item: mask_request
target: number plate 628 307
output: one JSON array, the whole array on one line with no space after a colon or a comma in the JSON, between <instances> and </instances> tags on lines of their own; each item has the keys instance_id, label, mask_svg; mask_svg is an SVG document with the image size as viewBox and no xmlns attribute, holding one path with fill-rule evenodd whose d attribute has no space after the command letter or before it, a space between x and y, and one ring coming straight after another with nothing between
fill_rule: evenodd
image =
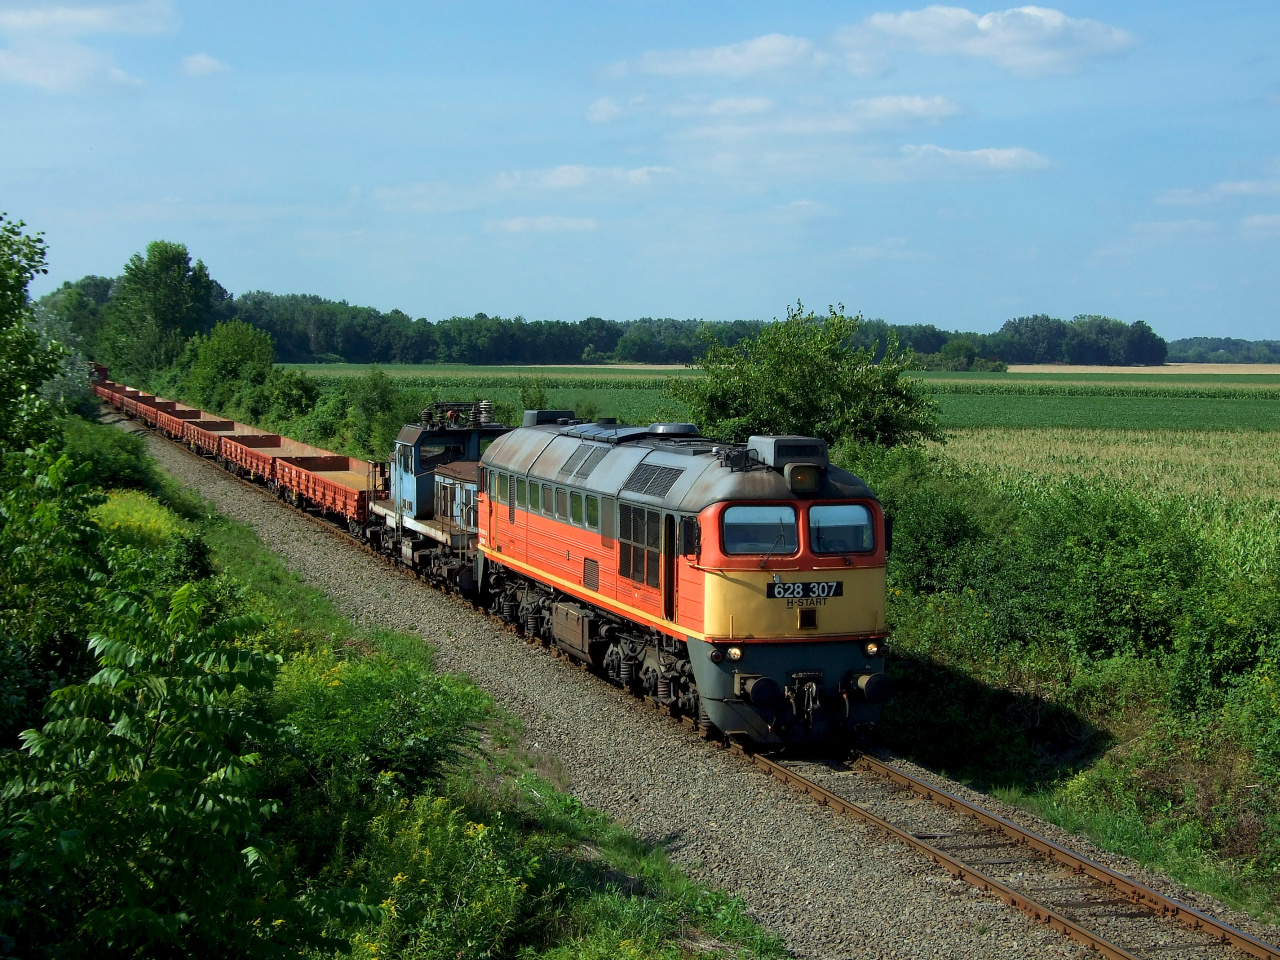
<instances>
[{"instance_id":1,"label":"number plate 628 307","mask_svg":"<svg viewBox=\"0 0 1280 960\"><path fill-rule=\"evenodd\" d=\"M822 598L838 597L843 595L843 581L811 581L809 582L772 582L767 584L766 596L770 598L797 599Z\"/></svg>"}]
</instances>

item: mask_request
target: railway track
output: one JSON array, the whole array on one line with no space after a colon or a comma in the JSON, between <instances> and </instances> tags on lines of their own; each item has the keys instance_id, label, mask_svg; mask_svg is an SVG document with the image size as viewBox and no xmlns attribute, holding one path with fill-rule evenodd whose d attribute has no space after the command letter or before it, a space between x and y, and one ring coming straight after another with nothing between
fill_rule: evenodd
<instances>
[{"instance_id":1,"label":"railway track","mask_svg":"<svg viewBox=\"0 0 1280 960\"><path fill-rule=\"evenodd\" d=\"M922 854L957 879L961 879L1054 930L1112 960L1146 960L1153 957L1280 960L1280 949L1142 884L977 805L864 753L841 759L803 760L756 752L740 742L716 739L713 731L700 728L696 719L678 714L649 696L642 699L656 712L695 731L836 814L858 820ZM309 510L287 504L248 479L223 472L247 488L279 504L345 544L359 548L405 578L430 584L425 578L350 536L346 529ZM586 666L544 642L524 635L512 625L474 604L469 604L513 635L585 670ZM216 465L184 445L174 444L212 467ZM121 419L146 432L145 426L120 413Z\"/></svg>"}]
</instances>

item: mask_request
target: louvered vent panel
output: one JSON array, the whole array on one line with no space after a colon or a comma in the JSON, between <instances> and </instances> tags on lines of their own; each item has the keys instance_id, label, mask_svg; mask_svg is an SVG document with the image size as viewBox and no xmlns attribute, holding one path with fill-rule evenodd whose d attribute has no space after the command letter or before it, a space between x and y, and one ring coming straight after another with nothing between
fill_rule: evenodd
<instances>
[{"instance_id":1,"label":"louvered vent panel","mask_svg":"<svg viewBox=\"0 0 1280 960\"><path fill-rule=\"evenodd\" d=\"M596 447L591 449L589 454L577 469L573 476L573 481L581 481L586 479L605 457L610 449L606 447Z\"/></svg>"},{"instance_id":2,"label":"louvered vent panel","mask_svg":"<svg viewBox=\"0 0 1280 960\"><path fill-rule=\"evenodd\" d=\"M559 481L566 481L578 466L579 467L591 452L591 448L585 445L581 445L570 456L558 472L557 477Z\"/></svg>"},{"instance_id":3,"label":"louvered vent panel","mask_svg":"<svg viewBox=\"0 0 1280 960\"><path fill-rule=\"evenodd\" d=\"M598 562L594 559L586 558L583 563L583 586L588 589L594 591L599 591L599 567Z\"/></svg>"},{"instance_id":4,"label":"louvered vent panel","mask_svg":"<svg viewBox=\"0 0 1280 960\"><path fill-rule=\"evenodd\" d=\"M665 497L684 471L678 468L657 466L642 462L633 472L622 489L655 497Z\"/></svg>"}]
</instances>

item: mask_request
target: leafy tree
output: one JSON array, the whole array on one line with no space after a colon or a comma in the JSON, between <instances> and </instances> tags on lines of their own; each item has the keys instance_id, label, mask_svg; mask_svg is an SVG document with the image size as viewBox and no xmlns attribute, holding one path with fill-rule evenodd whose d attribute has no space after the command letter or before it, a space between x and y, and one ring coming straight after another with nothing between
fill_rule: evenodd
<instances>
[{"instance_id":1,"label":"leafy tree","mask_svg":"<svg viewBox=\"0 0 1280 960\"><path fill-rule=\"evenodd\" d=\"M274 359L274 345L270 335L238 319L216 325L208 337L197 334L188 343L179 367L187 365L185 381L188 391L198 403L219 409L227 405L236 390L246 385L259 386L265 384L273 369Z\"/></svg>"},{"instance_id":2,"label":"leafy tree","mask_svg":"<svg viewBox=\"0 0 1280 960\"><path fill-rule=\"evenodd\" d=\"M941 438L936 405L925 393L920 381L904 375L916 367L912 352L901 350L891 335L883 359L875 363L872 348L849 346L863 320L832 307L826 317L807 312L799 302L795 309L788 308L785 320L766 325L759 335L728 347L709 341L706 354L698 363L707 376L674 378L668 384L669 394L689 405L695 419L711 437L739 442L754 434L794 434L820 437L833 444L840 441L893 446Z\"/></svg>"},{"instance_id":3,"label":"leafy tree","mask_svg":"<svg viewBox=\"0 0 1280 960\"><path fill-rule=\"evenodd\" d=\"M8 454L0 470L0 620L0 750L16 745L16 734L36 715L50 691L69 680L77 681L88 675L89 663L85 647L94 588L106 569L100 550L101 536L88 511L103 499L87 482L90 469L63 456L55 458L52 441L27 454Z\"/></svg>"},{"instance_id":4,"label":"leafy tree","mask_svg":"<svg viewBox=\"0 0 1280 960\"><path fill-rule=\"evenodd\" d=\"M0 426L0 452L19 450L45 439L51 430L51 408L39 400L38 389L41 384L57 373L62 359L62 351L57 343L42 344L40 335L31 326L31 306L27 294L29 282L34 276L46 273L46 248L40 234L26 235L23 222L8 220L0 213Z\"/></svg>"},{"instance_id":5,"label":"leafy tree","mask_svg":"<svg viewBox=\"0 0 1280 960\"><path fill-rule=\"evenodd\" d=\"M167 366L179 357L188 338L206 329L216 304L218 291L224 299L227 294L210 277L204 264L199 260L193 265L185 245L166 241L154 241L148 245L145 258L137 253L129 261L107 308L108 314L96 352L97 356L121 375L143 376Z\"/></svg>"},{"instance_id":6,"label":"leafy tree","mask_svg":"<svg viewBox=\"0 0 1280 960\"><path fill-rule=\"evenodd\" d=\"M272 956L295 955L299 946L324 944L318 929L324 906L289 894L274 878L258 830L275 805L256 798L258 756L250 745L275 743L278 728L254 719L237 705L236 691L266 691L272 685L279 659L234 643L259 625L249 616L209 623L208 608L190 583L159 601L121 592L105 599L113 613L107 630L90 641L101 668L87 683L64 687L53 694L44 728L23 733L24 754L9 758L0 810L0 839L8 893L0 913L0 932L12 938L18 955L101 956Z\"/></svg>"}]
</instances>

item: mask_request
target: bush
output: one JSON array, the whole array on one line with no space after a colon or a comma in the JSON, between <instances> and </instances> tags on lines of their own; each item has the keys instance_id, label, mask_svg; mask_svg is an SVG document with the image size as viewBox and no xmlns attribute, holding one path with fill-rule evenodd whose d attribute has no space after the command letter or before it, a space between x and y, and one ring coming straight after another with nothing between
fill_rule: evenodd
<instances>
[{"instance_id":1,"label":"bush","mask_svg":"<svg viewBox=\"0 0 1280 960\"><path fill-rule=\"evenodd\" d=\"M147 451L146 442L143 436L102 424L94 423L79 417L69 417L61 422L62 451L75 462L89 465L92 470L91 476L94 482L106 489L122 488L155 491L159 485L153 461Z\"/></svg>"}]
</instances>

